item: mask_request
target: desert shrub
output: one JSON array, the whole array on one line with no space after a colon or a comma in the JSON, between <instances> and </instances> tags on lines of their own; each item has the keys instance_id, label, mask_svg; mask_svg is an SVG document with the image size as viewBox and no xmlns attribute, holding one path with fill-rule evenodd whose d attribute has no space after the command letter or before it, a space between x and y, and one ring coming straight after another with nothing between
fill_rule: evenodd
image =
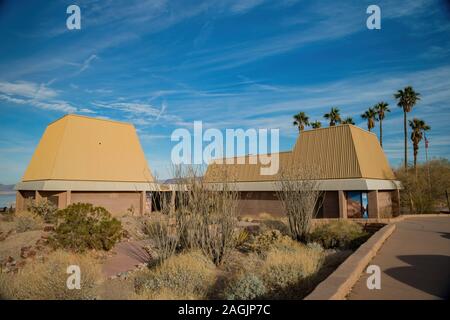
<instances>
[{"instance_id":1,"label":"desert shrub","mask_svg":"<svg viewBox=\"0 0 450 320\"><path fill-rule=\"evenodd\" d=\"M280 220L272 219L269 220L267 219L260 221L260 229L264 231L269 230L278 230L281 234L286 235L290 235L289 226L284 222Z\"/></svg>"},{"instance_id":2,"label":"desert shrub","mask_svg":"<svg viewBox=\"0 0 450 320\"><path fill-rule=\"evenodd\" d=\"M403 188L401 191L401 205L404 211L414 214L415 213L419 214L428 213L435 210L445 208L449 206L447 195L450 191L450 161L446 159L435 159L424 163L417 165L417 171L410 169L407 175L404 168L398 168L395 172L397 178L401 181Z\"/></svg>"},{"instance_id":3,"label":"desert shrub","mask_svg":"<svg viewBox=\"0 0 450 320\"><path fill-rule=\"evenodd\" d=\"M175 196L172 196L176 205L170 206L171 210L170 215L172 215L178 220L176 224L178 233L180 237L180 245L183 249L190 250L199 250L215 264L220 265L235 247L235 240L237 227L238 205L237 197L238 193L234 189L234 184L225 182L214 185L208 184L203 178L197 168L188 165L186 168L176 166L174 175L180 183L175 188L182 191ZM222 178L218 181L230 181L225 173L217 172L214 174L221 174Z\"/></svg>"},{"instance_id":4,"label":"desert shrub","mask_svg":"<svg viewBox=\"0 0 450 320\"><path fill-rule=\"evenodd\" d=\"M174 218L168 216L162 218L157 221L147 221L144 225L144 233L148 235L154 242L154 248L156 251L158 259L160 263L165 260L172 256L175 252L180 242L180 230L182 229L180 225L177 224L181 221Z\"/></svg>"},{"instance_id":5,"label":"desert shrub","mask_svg":"<svg viewBox=\"0 0 450 320\"><path fill-rule=\"evenodd\" d=\"M198 299L205 298L205 296L215 280L215 265L200 252L190 252L173 256L151 269L144 271L135 277L135 287L138 294L153 298L164 298L164 296L187 299Z\"/></svg>"},{"instance_id":6,"label":"desert shrub","mask_svg":"<svg viewBox=\"0 0 450 320\"><path fill-rule=\"evenodd\" d=\"M22 211L24 212L18 212L14 215L16 215L15 222L16 220L16 228L17 232L24 232L34 230L38 230L43 228L44 222L42 218L31 213L26 211Z\"/></svg>"},{"instance_id":7,"label":"desert shrub","mask_svg":"<svg viewBox=\"0 0 450 320\"><path fill-rule=\"evenodd\" d=\"M324 251L312 249L298 243L292 242L290 247L285 246L281 248L273 248L268 252L263 266L259 274L267 289L268 298L294 299L301 298L311 287L314 277L322 266L324 259Z\"/></svg>"},{"instance_id":8,"label":"desert shrub","mask_svg":"<svg viewBox=\"0 0 450 320\"><path fill-rule=\"evenodd\" d=\"M319 243L324 248L328 249L332 248L347 249L356 249L369 238L370 234L364 231L361 225L351 221L345 220L339 220L328 223L325 223L317 226L309 236L309 241Z\"/></svg>"},{"instance_id":9,"label":"desert shrub","mask_svg":"<svg viewBox=\"0 0 450 320\"><path fill-rule=\"evenodd\" d=\"M249 233L246 229L242 230L238 233L235 234L235 243L236 247L240 247L242 246L248 241L249 237Z\"/></svg>"},{"instance_id":10,"label":"desert shrub","mask_svg":"<svg viewBox=\"0 0 450 320\"><path fill-rule=\"evenodd\" d=\"M95 260L85 255L74 254L61 251L56 251L47 256L44 261L35 260L26 264L17 274L6 273L0 273L0 299L10 299L55 300L92 299L96 298L97 292L97 285L101 280L102 274L100 268ZM79 265L81 272L81 290L76 289L70 290L67 287L67 267L71 265Z\"/></svg>"},{"instance_id":11,"label":"desert shrub","mask_svg":"<svg viewBox=\"0 0 450 320\"><path fill-rule=\"evenodd\" d=\"M269 230L259 234L251 237L251 238L243 247L244 250L260 253L264 253L274 246L282 246L284 243L291 244L291 238L287 236L282 235L280 231L276 230Z\"/></svg>"},{"instance_id":12,"label":"desert shrub","mask_svg":"<svg viewBox=\"0 0 450 320\"><path fill-rule=\"evenodd\" d=\"M323 197L323 193L320 189L317 181L315 177L320 176L320 171L312 166L297 166L287 167L282 170L279 175L279 179L276 183L277 189L277 196L288 218L289 233L294 240L306 243L311 228L312 220L317 214L322 205Z\"/></svg>"},{"instance_id":13,"label":"desert shrub","mask_svg":"<svg viewBox=\"0 0 450 320\"><path fill-rule=\"evenodd\" d=\"M121 239L122 231L121 223L116 219L111 217L110 213L105 209L101 207L95 207L91 204L77 203L69 206L65 209L58 211L57 215L58 217L54 236L50 239L54 246L68 249L79 252L82 252L87 249L109 250Z\"/></svg>"},{"instance_id":14,"label":"desert shrub","mask_svg":"<svg viewBox=\"0 0 450 320\"><path fill-rule=\"evenodd\" d=\"M35 200L31 200L28 204L27 206L28 210L36 215L41 217L47 223L53 223L56 221L56 217L57 207L51 202L44 198L43 199Z\"/></svg>"},{"instance_id":15,"label":"desert shrub","mask_svg":"<svg viewBox=\"0 0 450 320\"><path fill-rule=\"evenodd\" d=\"M232 300L248 300L255 299L259 297L263 297L266 293L266 287L264 283L256 274L252 273L248 273L246 274L242 274L234 278L230 281L228 285L225 289L224 295L225 299Z\"/></svg>"}]
</instances>

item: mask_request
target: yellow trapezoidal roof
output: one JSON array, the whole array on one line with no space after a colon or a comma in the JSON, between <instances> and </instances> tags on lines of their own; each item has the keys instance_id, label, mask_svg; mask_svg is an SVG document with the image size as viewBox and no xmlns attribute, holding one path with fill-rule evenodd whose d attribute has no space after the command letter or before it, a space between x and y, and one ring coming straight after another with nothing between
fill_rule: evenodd
<instances>
[{"instance_id":1,"label":"yellow trapezoidal roof","mask_svg":"<svg viewBox=\"0 0 450 320\"><path fill-rule=\"evenodd\" d=\"M132 124L70 114L48 125L35 151L21 181L50 180L112 181L123 182L153 182L153 177L149 169L135 129Z\"/></svg>"},{"instance_id":2,"label":"yellow trapezoidal roof","mask_svg":"<svg viewBox=\"0 0 450 320\"><path fill-rule=\"evenodd\" d=\"M292 152L280 153L280 170L293 165L299 168L306 168L311 167L315 173L314 179L359 179L357 178L391 180L395 179L393 172L375 134L369 132L353 125L340 125L331 127L305 131L301 133L297 140ZM220 182L219 176L224 172L233 179L239 182L262 181L272 181L277 179L279 175L260 175L261 164L237 164L221 164L213 163L209 165L205 177L207 182ZM309 172L305 179L311 178Z\"/></svg>"}]
</instances>

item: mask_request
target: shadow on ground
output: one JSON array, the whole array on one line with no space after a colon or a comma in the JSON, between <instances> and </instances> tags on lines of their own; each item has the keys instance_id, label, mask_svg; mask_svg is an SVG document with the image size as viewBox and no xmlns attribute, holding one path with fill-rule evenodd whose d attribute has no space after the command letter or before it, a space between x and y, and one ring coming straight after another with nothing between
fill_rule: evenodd
<instances>
[{"instance_id":1,"label":"shadow on ground","mask_svg":"<svg viewBox=\"0 0 450 320\"><path fill-rule=\"evenodd\" d=\"M443 299L448 299L450 291L450 256L440 255L404 255L397 258L410 265L409 266L392 268L385 270L386 274L395 279L421 291ZM434 277L429 277L429 273L435 273ZM445 270L447 272L441 272Z\"/></svg>"}]
</instances>

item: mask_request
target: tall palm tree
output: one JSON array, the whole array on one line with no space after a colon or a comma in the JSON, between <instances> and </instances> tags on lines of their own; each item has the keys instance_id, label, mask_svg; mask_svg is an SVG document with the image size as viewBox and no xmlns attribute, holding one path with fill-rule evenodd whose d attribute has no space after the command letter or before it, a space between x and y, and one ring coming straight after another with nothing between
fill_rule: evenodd
<instances>
[{"instance_id":1,"label":"tall palm tree","mask_svg":"<svg viewBox=\"0 0 450 320\"><path fill-rule=\"evenodd\" d=\"M414 168L416 171L416 175L417 173L417 158L419 146L419 144L423 137L425 131L427 131L431 129L432 128L423 121L423 120L417 118L413 118L413 120L409 120L409 126L410 126L412 130L411 135L411 139L413 143L414 157Z\"/></svg>"},{"instance_id":2,"label":"tall palm tree","mask_svg":"<svg viewBox=\"0 0 450 320\"><path fill-rule=\"evenodd\" d=\"M382 140L383 135L382 128L382 122L384 119L387 112L391 112L390 111L388 104L388 103L382 101L382 102L377 103L374 107L376 114L376 115L375 119L380 122L380 143L381 147L383 145Z\"/></svg>"},{"instance_id":3,"label":"tall palm tree","mask_svg":"<svg viewBox=\"0 0 450 320\"><path fill-rule=\"evenodd\" d=\"M406 171L408 166L407 155L407 146L408 142L407 135L407 114L411 111L413 107L420 99L420 94L414 90L410 85L402 90L398 90L393 96L398 100L397 103L398 106L403 109L404 115L404 151L405 167Z\"/></svg>"},{"instance_id":4,"label":"tall palm tree","mask_svg":"<svg viewBox=\"0 0 450 320\"><path fill-rule=\"evenodd\" d=\"M311 125L313 129L317 129L322 127L322 123L320 121L317 120L313 122L312 121Z\"/></svg>"},{"instance_id":5,"label":"tall palm tree","mask_svg":"<svg viewBox=\"0 0 450 320\"><path fill-rule=\"evenodd\" d=\"M363 119L367 120L367 124L369 132L371 132L371 129L374 128L375 124L375 119L376 113L374 109L372 108L370 108L364 112L361 116Z\"/></svg>"},{"instance_id":6,"label":"tall palm tree","mask_svg":"<svg viewBox=\"0 0 450 320\"><path fill-rule=\"evenodd\" d=\"M353 117L349 117L345 118L344 120L342 120L341 124L350 124L355 125L355 123L352 118Z\"/></svg>"},{"instance_id":7,"label":"tall palm tree","mask_svg":"<svg viewBox=\"0 0 450 320\"><path fill-rule=\"evenodd\" d=\"M300 112L292 117L294 118L293 125L298 127L299 133L303 131L306 128L304 127L309 125L309 118L304 112Z\"/></svg>"},{"instance_id":8,"label":"tall palm tree","mask_svg":"<svg viewBox=\"0 0 450 320\"><path fill-rule=\"evenodd\" d=\"M324 118L327 120L329 120L329 124L330 126L334 126L337 124L341 123L340 110L337 108L331 108L331 109L330 113L328 113L324 114Z\"/></svg>"}]
</instances>

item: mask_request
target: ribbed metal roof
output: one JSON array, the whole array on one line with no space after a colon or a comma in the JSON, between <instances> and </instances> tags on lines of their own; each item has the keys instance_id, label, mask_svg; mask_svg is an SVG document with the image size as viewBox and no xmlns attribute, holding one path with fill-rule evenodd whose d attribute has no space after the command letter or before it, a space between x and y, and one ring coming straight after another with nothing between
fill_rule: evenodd
<instances>
[{"instance_id":1,"label":"ribbed metal roof","mask_svg":"<svg viewBox=\"0 0 450 320\"><path fill-rule=\"evenodd\" d=\"M23 177L22 181L51 180L111 181L130 182L152 182L153 178L149 169L134 126L128 123L118 122L75 115L68 115L48 125L35 151Z\"/></svg>"},{"instance_id":2,"label":"ribbed metal roof","mask_svg":"<svg viewBox=\"0 0 450 320\"><path fill-rule=\"evenodd\" d=\"M298 168L311 168L314 173L314 177L310 177L311 171L304 179L353 179L357 178L394 180L395 178L384 153L375 134L371 133L353 125L341 125L311 130L302 132L297 140L292 152L279 153L281 170L289 166L294 166ZM279 175L260 175L261 164L250 164L248 160L251 156L246 158L245 164L224 164L211 163L208 167L205 177L207 182L220 182L225 174L228 178L238 182L263 181L272 181L278 179ZM301 178L301 174L296 177Z\"/></svg>"}]
</instances>

